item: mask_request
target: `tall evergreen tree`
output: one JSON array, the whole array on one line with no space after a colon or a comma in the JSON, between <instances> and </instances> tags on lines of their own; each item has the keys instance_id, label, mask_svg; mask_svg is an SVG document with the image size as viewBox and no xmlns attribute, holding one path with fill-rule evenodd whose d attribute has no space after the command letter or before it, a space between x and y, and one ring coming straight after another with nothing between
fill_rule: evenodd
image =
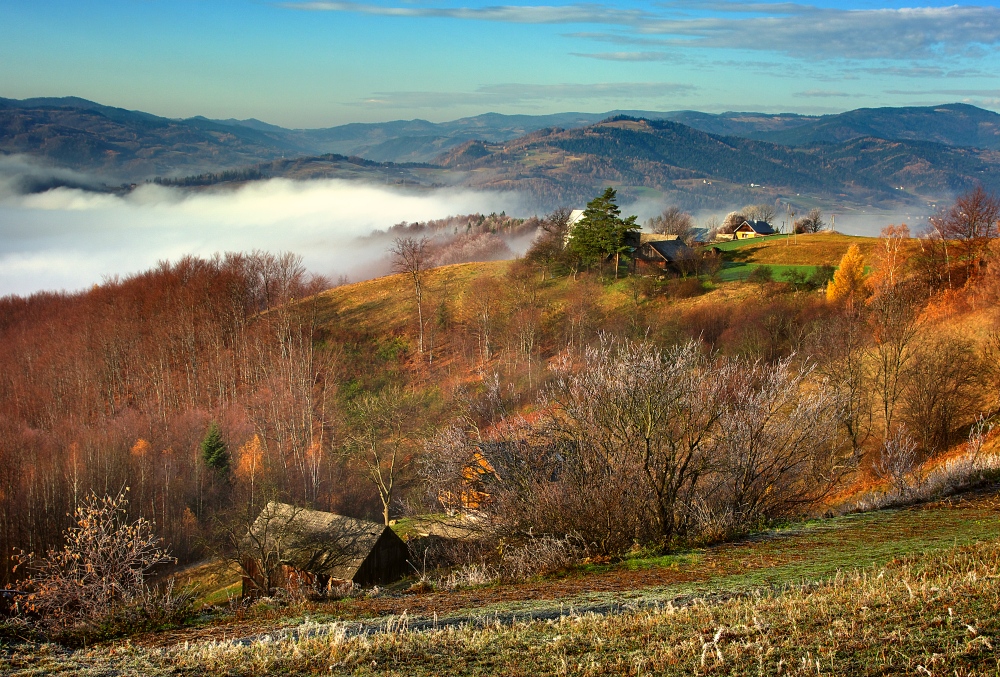
<instances>
[{"instance_id":1,"label":"tall evergreen tree","mask_svg":"<svg viewBox=\"0 0 1000 677\"><path fill-rule=\"evenodd\" d=\"M229 454L217 423L213 422L210 426L206 435L201 444L201 451L203 460L207 466L221 473L225 472L229 467Z\"/></svg>"},{"instance_id":2,"label":"tall evergreen tree","mask_svg":"<svg viewBox=\"0 0 1000 677\"><path fill-rule=\"evenodd\" d=\"M636 223L636 215L621 219L621 211L616 201L616 191L609 186L602 194L589 202L582 218L572 229L567 246L572 253L579 257L584 266L589 266L602 261L611 255L615 255L615 274L616 278L619 256L626 250L625 239L628 232L636 231L640 228Z\"/></svg>"}]
</instances>

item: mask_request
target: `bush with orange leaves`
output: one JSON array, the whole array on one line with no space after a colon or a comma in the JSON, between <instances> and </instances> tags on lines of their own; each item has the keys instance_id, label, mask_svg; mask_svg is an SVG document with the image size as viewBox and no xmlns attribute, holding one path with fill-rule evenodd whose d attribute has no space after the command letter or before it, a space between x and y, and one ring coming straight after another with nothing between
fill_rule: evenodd
<instances>
[{"instance_id":1,"label":"bush with orange leaves","mask_svg":"<svg viewBox=\"0 0 1000 677\"><path fill-rule=\"evenodd\" d=\"M72 644L89 639L98 639L165 625L181 620L190 612L192 596L188 593L175 594L171 584L161 591L146 584L155 567L174 562L146 519L128 522L126 490L115 496L88 496L74 514L77 525L66 530L63 548L49 550L44 557L22 552L14 558L30 574L21 584L28 592L23 607L26 617L36 630L53 639Z\"/></svg>"}]
</instances>

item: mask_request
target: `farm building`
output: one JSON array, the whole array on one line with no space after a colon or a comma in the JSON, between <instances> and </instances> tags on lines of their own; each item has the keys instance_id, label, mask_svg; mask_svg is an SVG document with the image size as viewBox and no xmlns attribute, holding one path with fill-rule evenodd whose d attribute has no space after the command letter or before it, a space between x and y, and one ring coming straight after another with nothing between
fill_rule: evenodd
<instances>
[{"instance_id":1,"label":"farm building","mask_svg":"<svg viewBox=\"0 0 1000 677\"><path fill-rule=\"evenodd\" d=\"M408 547L388 526L332 513L300 508L283 503L271 502L264 508L251 527L244 541L242 590L245 597L262 594L262 588L277 589L293 589L310 588L323 591L331 582L352 582L361 587L391 583L408 574ZM262 572L259 562L269 562L268 572Z\"/></svg>"},{"instance_id":2,"label":"farm building","mask_svg":"<svg viewBox=\"0 0 1000 677\"><path fill-rule=\"evenodd\" d=\"M665 235L636 232L626 234L626 244L632 249L632 257L637 269L644 267L651 267L663 270L669 268L675 268L680 262L693 258L696 254L687 244L675 235Z\"/></svg>"},{"instance_id":3,"label":"farm building","mask_svg":"<svg viewBox=\"0 0 1000 677\"><path fill-rule=\"evenodd\" d=\"M764 221L754 221L746 220L734 230L734 235L735 239L744 239L756 237L760 237L774 234L775 232L772 226Z\"/></svg>"}]
</instances>

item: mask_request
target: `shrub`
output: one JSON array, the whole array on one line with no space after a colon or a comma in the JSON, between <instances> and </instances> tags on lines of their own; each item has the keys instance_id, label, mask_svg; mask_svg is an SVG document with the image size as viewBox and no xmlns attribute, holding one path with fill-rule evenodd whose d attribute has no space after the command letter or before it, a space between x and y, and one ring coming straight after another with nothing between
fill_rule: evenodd
<instances>
[{"instance_id":1,"label":"shrub","mask_svg":"<svg viewBox=\"0 0 1000 677\"><path fill-rule=\"evenodd\" d=\"M761 265L753 269L747 278L747 282L759 283L761 284L773 281L773 271L769 266Z\"/></svg>"},{"instance_id":2,"label":"shrub","mask_svg":"<svg viewBox=\"0 0 1000 677\"><path fill-rule=\"evenodd\" d=\"M161 591L147 585L147 578L157 566L174 561L153 533L151 522L141 518L132 523L127 520L127 499L124 491L114 497L90 495L75 512L76 526L65 530L65 543L61 549L48 551L44 558L22 552L16 559L19 567L31 572L22 584L28 592L23 608L35 629L52 638L71 644L90 639L104 638L142 629L180 622L190 613L192 600L191 593L176 594L170 581Z\"/></svg>"}]
</instances>

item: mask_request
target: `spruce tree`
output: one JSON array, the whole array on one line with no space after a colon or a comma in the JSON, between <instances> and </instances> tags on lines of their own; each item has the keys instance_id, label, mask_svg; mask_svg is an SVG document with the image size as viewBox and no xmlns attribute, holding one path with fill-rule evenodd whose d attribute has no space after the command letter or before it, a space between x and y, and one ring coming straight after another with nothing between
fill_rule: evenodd
<instances>
[{"instance_id":1,"label":"spruce tree","mask_svg":"<svg viewBox=\"0 0 1000 677\"><path fill-rule=\"evenodd\" d=\"M201 444L201 451L203 460L206 465L221 473L225 472L229 466L229 454L217 423L212 422Z\"/></svg>"},{"instance_id":2,"label":"spruce tree","mask_svg":"<svg viewBox=\"0 0 1000 677\"><path fill-rule=\"evenodd\" d=\"M612 255L616 255L616 277L617 275L617 255L625 251L625 240L627 233L639 229L634 215L625 219L621 219L621 211L616 202L616 191L609 186L602 194L589 202L582 218L572 229L567 246L572 253L578 256L586 267L602 261Z\"/></svg>"}]
</instances>

